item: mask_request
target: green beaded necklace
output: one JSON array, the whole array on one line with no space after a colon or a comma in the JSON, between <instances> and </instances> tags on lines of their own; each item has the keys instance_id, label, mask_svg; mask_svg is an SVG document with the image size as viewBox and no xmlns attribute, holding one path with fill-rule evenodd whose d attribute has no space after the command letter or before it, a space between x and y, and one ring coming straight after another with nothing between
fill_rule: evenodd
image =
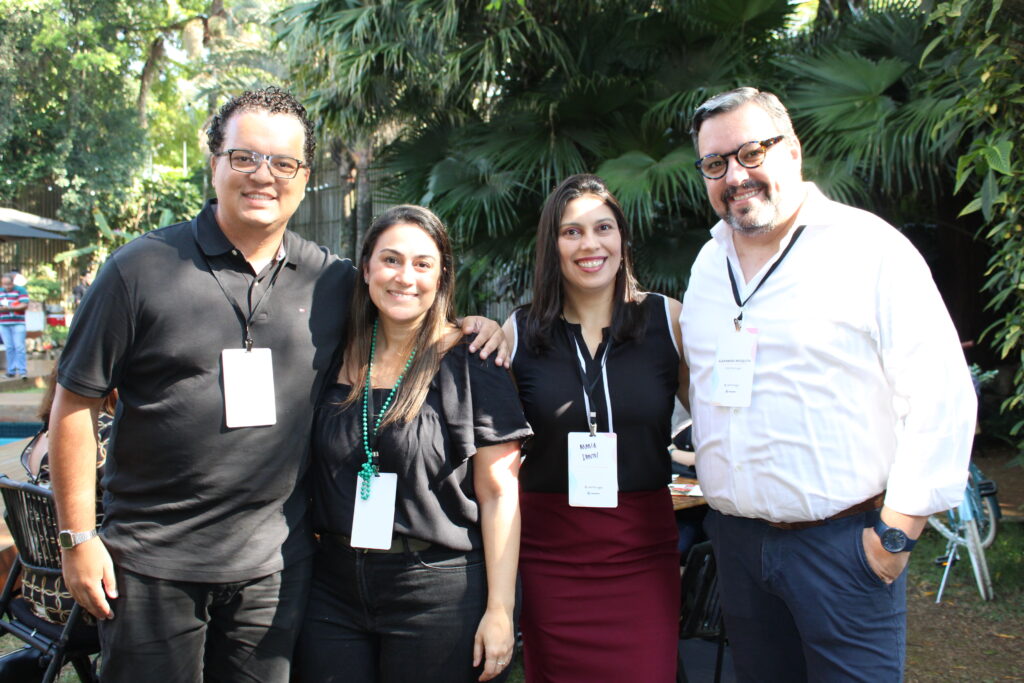
<instances>
[{"instance_id":1,"label":"green beaded necklace","mask_svg":"<svg viewBox=\"0 0 1024 683\"><path fill-rule=\"evenodd\" d=\"M368 405L372 398L371 379L379 319L374 322L363 398L362 419L363 447L367 458L360 469L359 476L361 480L360 495L363 500L368 500L370 493L372 479L379 474L379 454L370 448L371 437L376 438L382 419L392 402L406 373L409 369L416 354L416 348L412 350L403 370L397 379L376 417L372 434L368 429Z\"/></svg>"}]
</instances>

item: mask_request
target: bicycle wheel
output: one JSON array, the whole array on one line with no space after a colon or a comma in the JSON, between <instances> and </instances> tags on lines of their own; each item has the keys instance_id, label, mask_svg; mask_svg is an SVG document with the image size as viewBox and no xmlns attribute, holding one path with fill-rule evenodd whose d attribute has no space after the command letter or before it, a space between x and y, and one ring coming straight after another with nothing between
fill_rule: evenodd
<instances>
[{"instance_id":1,"label":"bicycle wheel","mask_svg":"<svg viewBox=\"0 0 1024 683\"><path fill-rule=\"evenodd\" d=\"M986 481L984 475L974 462L970 462L967 494L972 506L971 511L978 524L979 537L984 548L990 547L997 533L997 521L999 516L998 503L995 495L982 495L982 483Z\"/></svg>"},{"instance_id":2,"label":"bicycle wheel","mask_svg":"<svg viewBox=\"0 0 1024 683\"><path fill-rule=\"evenodd\" d=\"M990 547L996 537L997 531L998 508L995 498L991 496L983 496L980 498L981 504L981 509L976 512L977 516L979 536L982 547L986 549Z\"/></svg>"},{"instance_id":3,"label":"bicycle wheel","mask_svg":"<svg viewBox=\"0 0 1024 683\"><path fill-rule=\"evenodd\" d=\"M963 519L962 522L966 544L979 592L983 600L993 600L993 589L990 575L976 520L972 519Z\"/></svg>"},{"instance_id":4,"label":"bicycle wheel","mask_svg":"<svg viewBox=\"0 0 1024 683\"><path fill-rule=\"evenodd\" d=\"M998 505L994 496L982 496L978 483L984 480L984 476L972 461L963 501L970 506L971 516L976 519L979 537L982 547L987 549L992 543L997 533ZM929 517L929 524L948 540L963 544L965 539L956 532L958 522L955 509L944 513L938 513Z\"/></svg>"}]
</instances>

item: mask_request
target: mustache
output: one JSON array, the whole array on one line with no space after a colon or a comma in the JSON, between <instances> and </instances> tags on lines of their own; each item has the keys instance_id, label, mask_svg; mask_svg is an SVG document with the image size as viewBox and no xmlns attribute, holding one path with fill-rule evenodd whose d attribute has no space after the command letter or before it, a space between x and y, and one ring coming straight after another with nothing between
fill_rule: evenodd
<instances>
[{"instance_id":1,"label":"mustache","mask_svg":"<svg viewBox=\"0 0 1024 683\"><path fill-rule=\"evenodd\" d=\"M747 192L753 190L759 190L766 189L767 185L762 182L750 180L745 180L738 186L725 188L722 195L723 202L730 200L737 194Z\"/></svg>"}]
</instances>

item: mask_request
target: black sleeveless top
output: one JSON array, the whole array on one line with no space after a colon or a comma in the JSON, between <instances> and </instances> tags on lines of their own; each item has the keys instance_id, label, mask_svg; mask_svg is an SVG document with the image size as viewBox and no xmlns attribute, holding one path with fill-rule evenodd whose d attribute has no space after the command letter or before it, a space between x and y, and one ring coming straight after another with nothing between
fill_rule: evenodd
<instances>
[{"instance_id":1,"label":"black sleeveless top","mask_svg":"<svg viewBox=\"0 0 1024 683\"><path fill-rule=\"evenodd\" d=\"M394 532L463 551L482 548L478 506L473 487L473 456L478 448L527 438L531 435L507 370L494 365L492 356L485 361L467 350L472 336L466 336L444 355L419 413L408 423L389 425L382 430L378 444L381 471L398 473ZM315 412L312 442L313 459L309 481L313 500L313 523L316 531L350 536L356 491L357 474L365 459L361 426L361 401L342 409L350 385L334 384L325 391ZM373 389L374 413L379 411L390 389Z\"/></svg>"},{"instance_id":2,"label":"black sleeveless top","mask_svg":"<svg viewBox=\"0 0 1024 683\"><path fill-rule=\"evenodd\" d=\"M612 345L606 364L614 430L617 435L619 490L624 492L656 490L667 485L671 477L671 462L667 449L671 436L671 420L677 388L680 357L676 349L669 324L665 297L649 293L641 304L646 310L647 319L646 332L640 340ZM534 437L524 445L525 460L520 473L521 486L525 491L563 493L568 491L567 438L568 432L588 430L576 348L569 335L575 338L586 362L588 382L600 375L600 362L609 339L606 327L603 340L592 359L583 338L580 326L560 321L554 326L549 348L538 356L517 339L512 368L526 416L534 431ZM608 431L608 415L603 384L598 381L591 394L592 409L597 413L598 431ZM517 331L525 315L525 310L516 311Z\"/></svg>"}]
</instances>

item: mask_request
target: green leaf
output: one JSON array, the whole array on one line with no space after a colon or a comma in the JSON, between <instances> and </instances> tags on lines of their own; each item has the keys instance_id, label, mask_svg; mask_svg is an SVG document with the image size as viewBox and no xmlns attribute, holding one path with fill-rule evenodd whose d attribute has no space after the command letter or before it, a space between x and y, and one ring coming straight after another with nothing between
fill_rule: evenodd
<instances>
[{"instance_id":1,"label":"green leaf","mask_svg":"<svg viewBox=\"0 0 1024 683\"><path fill-rule=\"evenodd\" d=\"M970 176L974 168L973 163L974 155L963 155L959 157L957 164L954 194L959 193L963 185Z\"/></svg>"},{"instance_id":2,"label":"green leaf","mask_svg":"<svg viewBox=\"0 0 1024 683\"><path fill-rule=\"evenodd\" d=\"M1007 175L1012 175L1011 162L1011 156L1013 145L1012 141L1008 140L1004 140L994 145L989 145L982 149L985 158L990 168L995 171Z\"/></svg>"},{"instance_id":3,"label":"green leaf","mask_svg":"<svg viewBox=\"0 0 1024 683\"><path fill-rule=\"evenodd\" d=\"M958 217L962 217L968 215L977 211L981 209L982 201L980 197L977 196L973 199L962 209L958 215Z\"/></svg>"},{"instance_id":4,"label":"green leaf","mask_svg":"<svg viewBox=\"0 0 1024 683\"><path fill-rule=\"evenodd\" d=\"M58 263L69 262L81 256L92 253L98 250L99 246L95 244L58 253L53 257L53 261Z\"/></svg>"},{"instance_id":5,"label":"green leaf","mask_svg":"<svg viewBox=\"0 0 1024 683\"><path fill-rule=\"evenodd\" d=\"M992 24L995 19L996 15L1000 9L1002 4L1002 0L993 0L991 9L985 25L985 31L987 32L991 31Z\"/></svg>"},{"instance_id":6,"label":"green leaf","mask_svg":"<svg viewBox=\"0 0 1024 683\"><path fill-rule=\"evenodd\" d=\"M994 33L987 38L978 45L974 53L976 57L980 56L985 49L990 46L993 42L999 38L998 34Z\"/></svg>"},{"instance_id":7,"label":"green leaf","mask_svg":"<svg viewBox=\"0 0 1024 683\"><path fill-rule=\"evenodd\" d=\"M919 68L923 66L928 56L945 38L945 36L940 34L940 35L934 38L923 51L918 64Z\"/></svg>"},{"instance_id":8,"label":"green leaf","mask_svg":"<svg viewBox=\"0 0 1024 683\"><path fill-rule=\"evenodd\" d=\"M982 215L987 222L991 221L993 217L993 208L998 192L997 185L993 171L990 169L986 174L985 178L980 191Z\"/></svg>"},{"instance_id":9,"label":"green leaf","mask_svg":"<svg viewBox=\"0 0 1024 683\"><path fill-rule=\"evenodd\" d=\"M92 211L93 218L97 227L103 236L109 239L113 239L114 235L108 223L106 218L100 209L94 207Z\"/></svg>"}]
</instances>

